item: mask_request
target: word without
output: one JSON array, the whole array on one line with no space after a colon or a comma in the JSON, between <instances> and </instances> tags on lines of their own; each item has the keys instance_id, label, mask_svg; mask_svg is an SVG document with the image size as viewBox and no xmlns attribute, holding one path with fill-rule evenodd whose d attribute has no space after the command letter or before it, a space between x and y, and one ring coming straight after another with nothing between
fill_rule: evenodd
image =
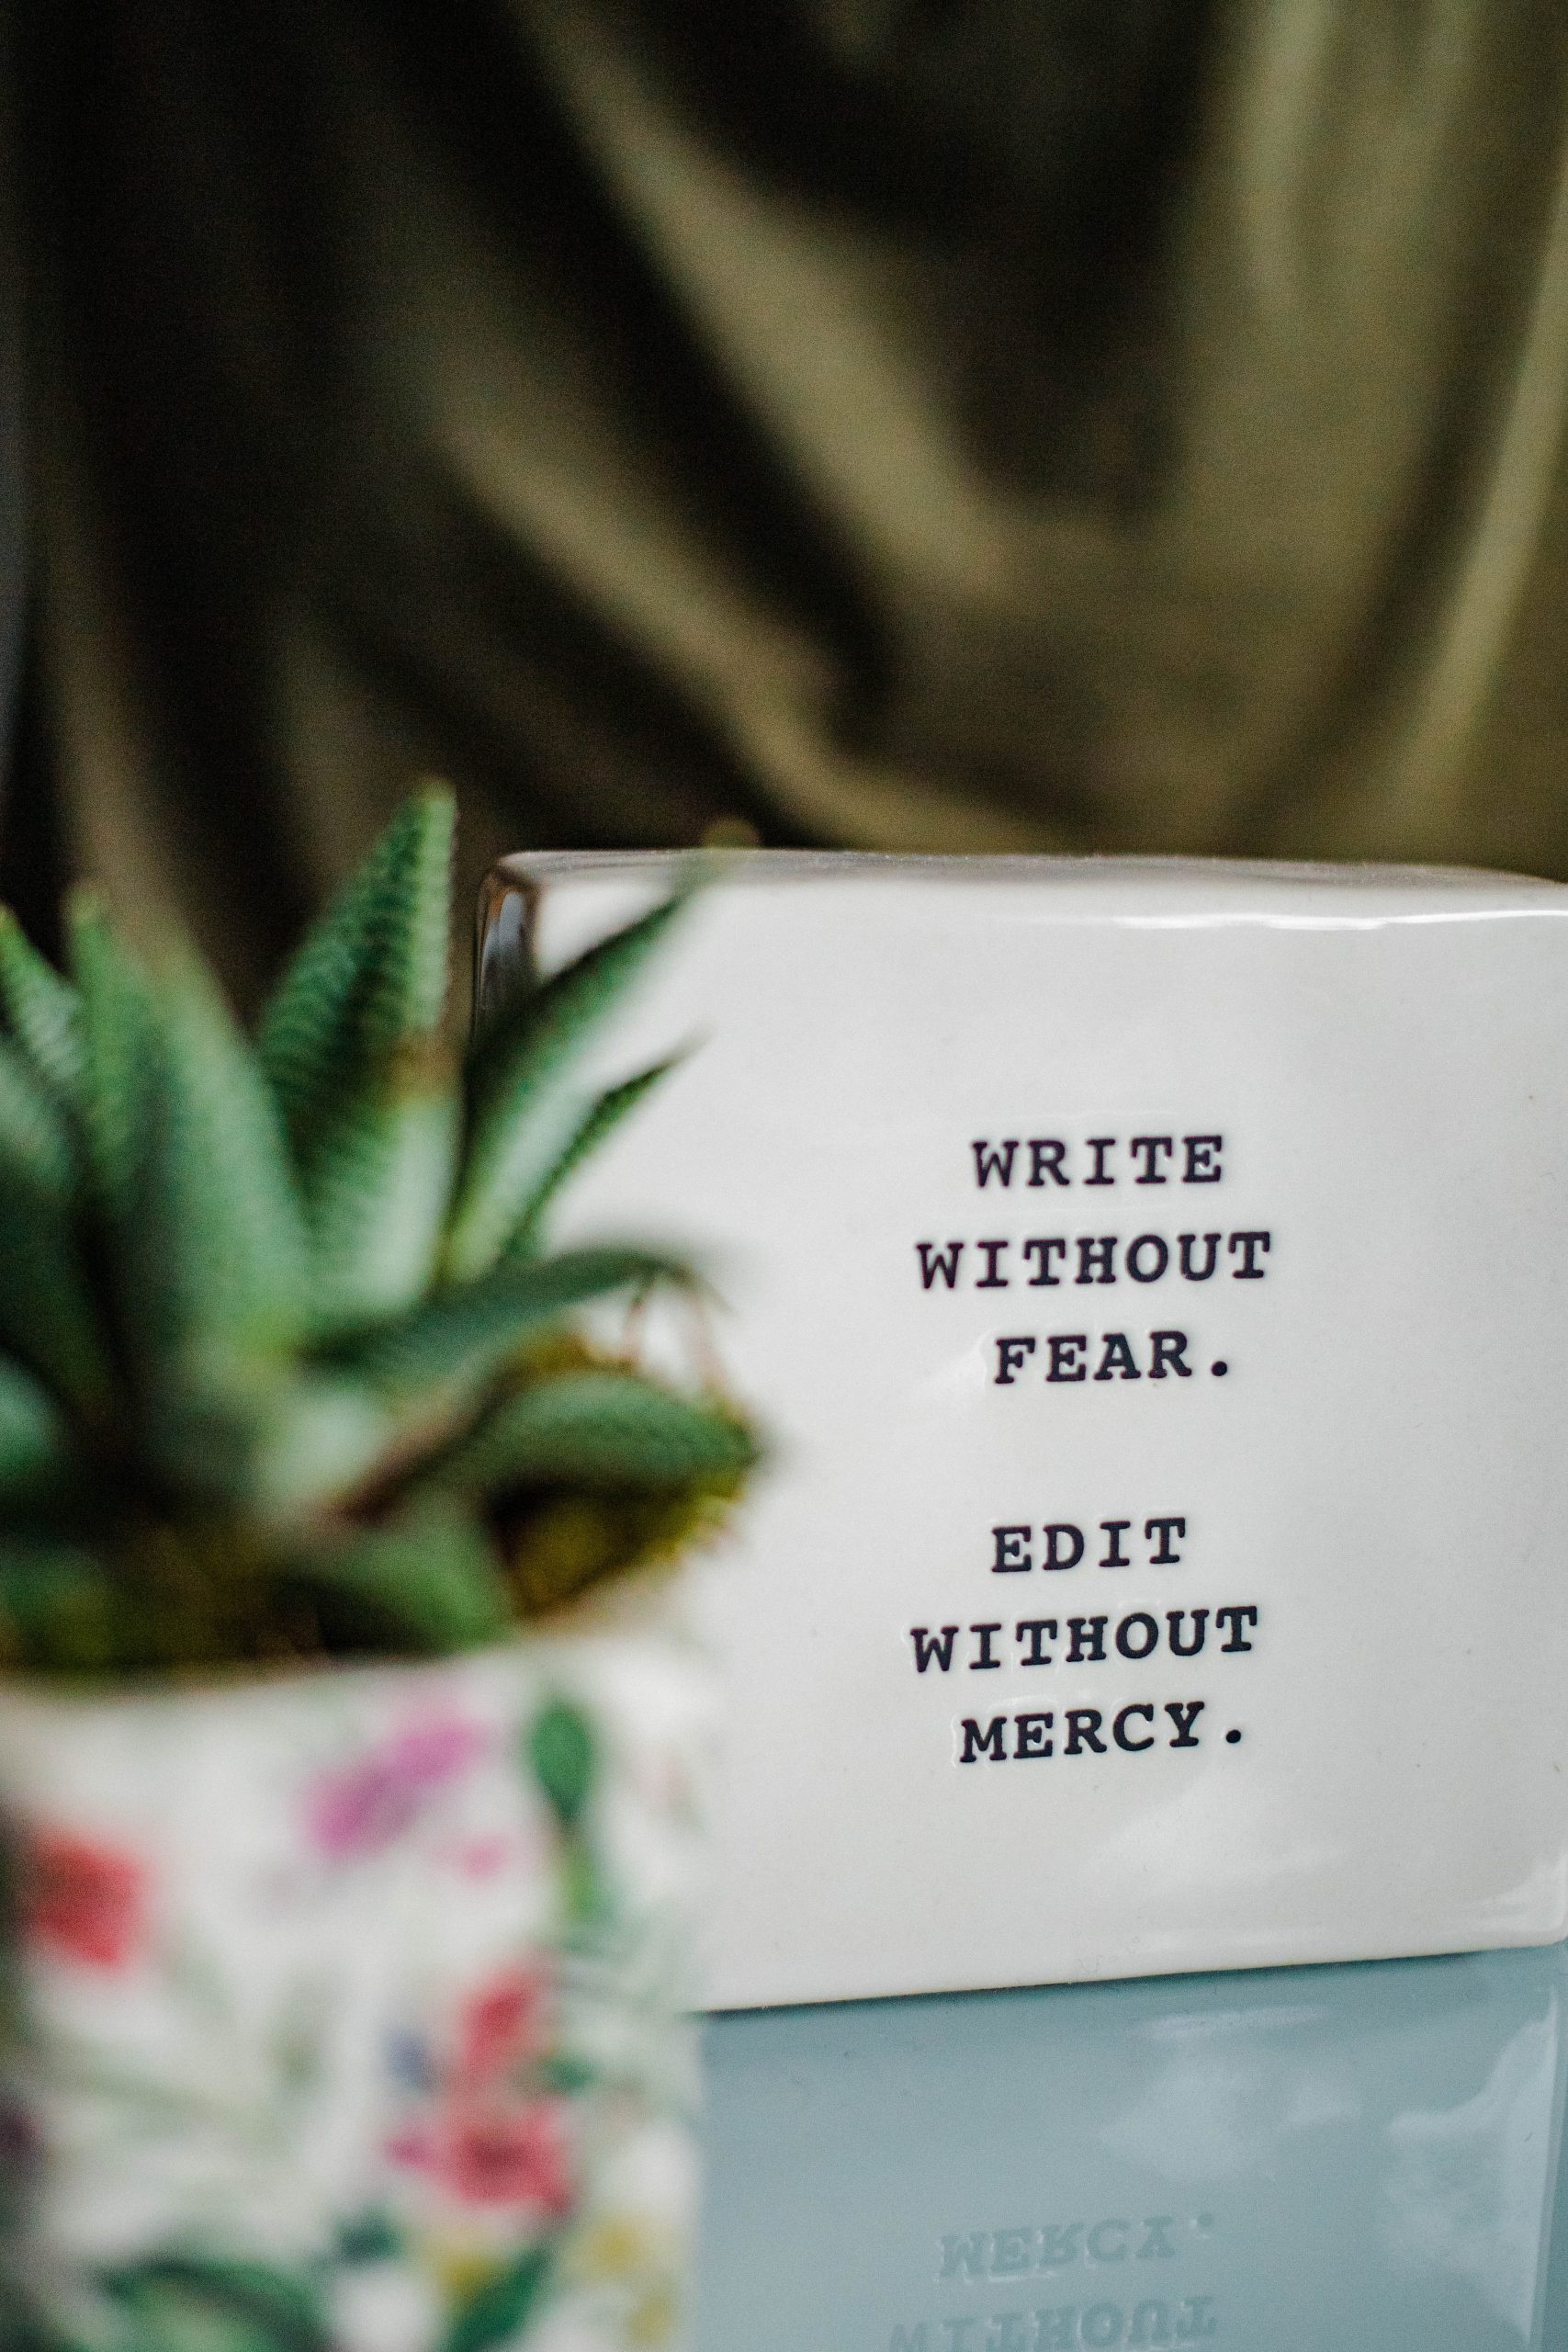
<instances>
[{"instance_id":1,"label":"word without","mask_svg":"<svg viewBox=\"0 0 1568 2352\"><path fill-rule=\"evenodd\" d=\"M1145 1286L1162 1282L1174 1267L1180 1279L1195 1283L1208 1283L1224 1268L1235 1281L1260 1281L1269 1272L1262 1261L1271 1250L1271 1232L1267 1229L1235 1229L1223 1236L1219 1230L1177 1235L1174 1256L1170 1241L1158 1232L1145 1232L1124 1243L1121 1236L1043 1236L915 1242L922 1289L930 1292L939 1282L947 1289L997 1290L1014 1287L1013 1272L1006 1270L1007 1254L1013 1250L1031 1272L1017 1278L1021 1287L1109 1286L1124 1278ZM1072 1257L1077 1270L1068 1275L1053 1270L1066 1265ZM967 1262L967 1280L959 1281Z\"/></svg>"},{"instance_id":2,"label":"word without","mask_svg":"<svg viewBox=\"0 0 1568 2352\"><path fill-rule=\"evenodd\" d=\"M1153 1655L1164 1640L1172 1655L1189 1659L1201 1654L1206 1645L1209 1608L1167 1611L1163 1634L1159 1620L1152 1611L1134 1611L1118 1622L1112 1639L1117 1655L1134 1663ZM1062 1662L1070 1666L1107 1661L1108 1614L1066 1618L1068 1645ZM1025 1668L1053 1665L1056 1656L1043 1645L1060 1639L1059 1621L1052 1616L1017 1621L1011 1638L1023 1654L1010 1662ZM933 1663L943 1675L951 1671L957 1623L933 1629L913 1625L909 1630L918 1672L923 1676ZM1212 1611L1216 1630L1229 1626L1229 1638L1218 1645L1223 1655L1248 1652L1254 1647L1245 1629L1257 1629L1259 1611L1255 1605L1227 1605ZM995 1639L1004 1629L999 1621L972 1623L967 1629L976 1647L967 1665L970 1671L1000 1670L1004 1661L995 1654Z\"/></svg>"}]
</instances>

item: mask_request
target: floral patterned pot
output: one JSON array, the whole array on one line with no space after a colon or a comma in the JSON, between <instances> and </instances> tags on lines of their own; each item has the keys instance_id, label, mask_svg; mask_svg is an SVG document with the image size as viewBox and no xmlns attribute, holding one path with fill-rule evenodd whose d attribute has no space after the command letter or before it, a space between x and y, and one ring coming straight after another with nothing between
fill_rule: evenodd
<instances>
[{"instance_id":1,"label":"floral patterned pot","mask_svg":"<svg viewBox=\"0 0 1568 2352\"><path fill-rule=\"evenodd\" d=\"M702 1668L672 1627L604 1628L429 1665L326 1670L232 1687L82 1698L12 1689L0 1699L0 1796L6 1809L12 1932L6 2142L11 2193L0 2340L12 2352L593 2352L676 2340L694 2185L693 2046L683 2014L697 1838L694 1793L706 1733Z\"/></svg>"}]
</instances>

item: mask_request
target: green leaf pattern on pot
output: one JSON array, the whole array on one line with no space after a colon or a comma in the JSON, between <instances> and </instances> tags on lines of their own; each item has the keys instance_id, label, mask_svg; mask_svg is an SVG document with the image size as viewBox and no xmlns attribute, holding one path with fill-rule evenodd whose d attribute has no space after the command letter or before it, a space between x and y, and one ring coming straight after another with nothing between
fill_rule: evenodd
<instances>
[{"instance_id":1,"label":"green leaf pattern on pot","mask_svg":"<svg viewBox=\"0 0 1568 2352\"><path fill-rule=\"evenodd\" d=\"M0 2309L12 2352L515 2352L516 2346L653 2347L673 2340L692 2194L692 2066L684 1971L694 1841L690 1796L705 1732L702 1670L682 1639L643 1602L644 1623L476 1653L457 1661L285 1678L275 1684L102 1701L22 1696L0 1714L0 1776L10 1793L8 1961L20 1978L26 2030L11 2033L6 2096L29 2124L21 2231L6 2234Z\"/></svg>"}]
</instances>

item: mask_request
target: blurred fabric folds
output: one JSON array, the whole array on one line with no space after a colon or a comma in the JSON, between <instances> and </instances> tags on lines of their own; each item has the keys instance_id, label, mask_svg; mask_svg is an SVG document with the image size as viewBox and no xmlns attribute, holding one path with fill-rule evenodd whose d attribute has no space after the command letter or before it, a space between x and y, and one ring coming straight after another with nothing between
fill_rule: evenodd
<instances>
[{"instance_id":1,"label":"blurred fabric folds","mask_svg":"<svg viewBox=\"0 0 1568 2352\"><path fill-rule=\"evenodd\" d=\"M42 923L61 869L87 865L186 915L244 990L415 770L449 774L464 793L470 864L517 846L682 843L725 820L774 843L1450 859L1568 875L1568 803L1561 786L1568 520L1562 445L1568 379L1568 15L1540 0L60 0L14 16L9 96L26 312L29 633L3 844L4 885Z\"/></svg>"}]
</instances>

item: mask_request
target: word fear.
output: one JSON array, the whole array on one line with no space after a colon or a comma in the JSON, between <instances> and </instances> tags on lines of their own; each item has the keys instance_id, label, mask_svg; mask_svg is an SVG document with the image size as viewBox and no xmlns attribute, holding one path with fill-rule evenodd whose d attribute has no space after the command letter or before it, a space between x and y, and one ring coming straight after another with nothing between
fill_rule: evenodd
<instances>
[{"instance_id":1,"label":"word fear.","mask_svg":"<svg viewBox=\"0 0 1568 2352\"><path fill-rule=\"evenodd\" d=\"M1092 1335L1084 1332L1001 1335L994 1340L997 1355L992 1385L1010 1386L1028 1373L1055 1385L1076 1385L1087 1382L1191 1379L1195 1367L1188 1361L1189 1335L1179 1329L1159 1329L1145 1335L1111 1331ZM1207 1368L1213 1377L1224 1377L1230 1367L1224 1359L1214 1359Z\"/></svg>"}]
</instances>

